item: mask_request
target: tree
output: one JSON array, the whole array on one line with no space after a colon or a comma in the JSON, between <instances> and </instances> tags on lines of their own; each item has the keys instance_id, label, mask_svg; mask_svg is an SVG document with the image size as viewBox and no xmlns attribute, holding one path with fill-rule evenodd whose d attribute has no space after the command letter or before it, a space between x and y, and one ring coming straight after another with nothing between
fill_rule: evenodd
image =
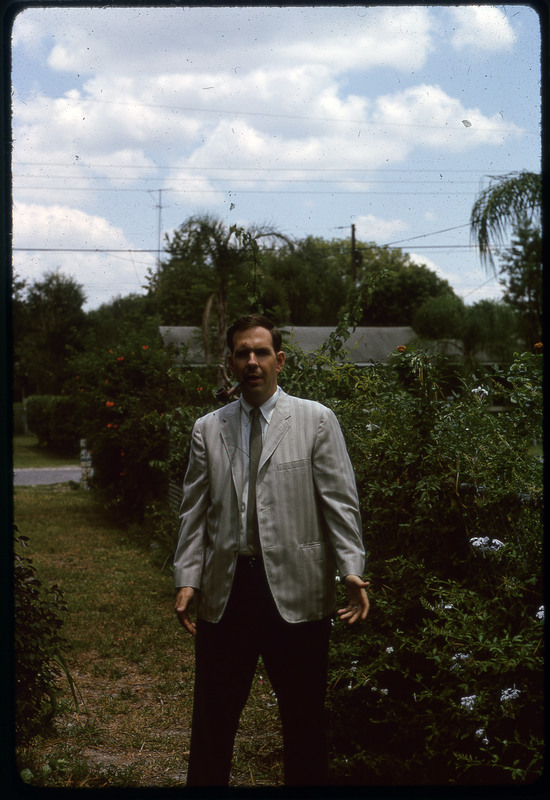
<instances>
[{"instance_id":1,"label":"tree","mask_svg":"<svg viewBox=\"0 0 550 800\"><path fill-rule=\"evenodd\" d=\"M22 296L23 288L19 283L16 287L16 300L17 312L14 316L14 347L15 383L22 396L32 393L43 394L59 394L68 375L67 355L70 349L80 350L86 324L86 315L83 309L85 298L82 286L73 279L53 270L45 274L43 280L36 281L26 288L26 295Z\"/></svg>"},{"instance_id":2,"label":"tree","mask_svg":"<svg viewBox=\"0 0 550 800\"><path fill-rule=\"evenodd\" d=\"M390 250L371 244L357 247L362 256L362 262L358 271L358 286L356 290L365 300L364 304L365 310L359 324L373 326L404 326L412 324L414 313L430 298L446 294L453 295L453 290L447 281L442 279L425 265L419 265L411 262L409 256L398 250Z\"/></svg>"},{"instance_id":3,"label":"tree","mask_svg":"<svg viewBox=\"0 0 550 800\"><path fill-rule=\"evenodd\" d=\"M503 299L512 309L517 310L521 336L527 349L531 349L534 344L542 339L543 276L542 257L542 242L540 229L533 227L525 217L518 223L511 246L506 252L501 261L501 275L505 276L500 282L506 289Z\"/></svg>"},{"instance_id":4,"label":"tree","mask_svg":"<svg viewBox=\"0 0 550 800\"><path fill-rule=\"evenodd\" d=\"M540 174L522 171L491 178L489 186L481 191L472 208L470 225L472 238L479 246L481 261L494 268L494 262L491 252L492 241L496 244L502 243L507 229L525 219L530 224L539 225L542 207L542 179Z\"/></svg>"},{"instance_id":5,"label":"tree","mask_svg":"<svg viewBox=\"0 0 550 800\"><path fill-rule=\"evenodd\" d=\"M471 361L484 352L489 358L503 362L511 362L515 351L518 350L517 325L516 313L502 302L493 300L481 300L467 308L461 337L463 345L464 356Z\"/></svg>"},{"instance_id":6,"label":"tree","mask_svg":"<svg viewBox=\"0 0 550 800\"><path fill-rule=\"evenodd\" d=\"M262 250L262 263L263 279L259 300L266 312L274 317L279 324L306 325L313 326L336 325L341 311L346 305L349 288L349 248L346 243L338 240L326 241L319 237L309 237L292 245L285 244L274 250Z\"/></svg>"},{"instance_id":7,"label":"tree","mask_svg":"<svg viewBox=\"0 0 550 800\"><path fill-rule=\"evenodd\" d=\"M422 338L434 340L456 340L461 338L463 330L466 313L465 305L461 298L453 294L445 293L428 299L415 312L413 316L413 327L416 334Z\"/></svg>"},{"instance_id":8,"label":"tree","mask_svg":"<svg viewBox=\"0 0 550 800\"><path fill-rule=\"evenodd\" d=\"M171 240L167 239L166 250L170 257L160 264L156 272L149 275L149 291L154 295L156 307L163 318L164 324L180 325L186 324L203 326L203 337L207 359L210 351L209 322L213 307L216 311L217 325L215 341L216 356L219 362L223 361L225 350L225 332L227 325L228 312L239 314L250 307L256 275L257 239L269 237L285 238L274 230L255 228L240 230L233 226L229 229L220 221L209 215L190 217L174 234Z\"/></svg>"},{"instance_id":9,"label":"tree","mask_svg":"<svg viewBox=\"0 0 550 800\"><path fill-rule=\"evenodd\" d=\"M160 318L154 312L153 297L134 294L130 294L124 297L120 296L87 313L87 317L91 334L98 347L107 348L112 347L124 341L128 333L157 328L160 323Z\"/></svg>"}]
</instances>

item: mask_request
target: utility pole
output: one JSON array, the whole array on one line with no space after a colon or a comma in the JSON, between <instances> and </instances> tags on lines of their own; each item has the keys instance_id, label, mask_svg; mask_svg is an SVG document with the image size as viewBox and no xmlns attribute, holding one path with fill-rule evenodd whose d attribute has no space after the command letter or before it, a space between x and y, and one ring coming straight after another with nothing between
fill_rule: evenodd
<instances>
[{"instance_id":1,"label":"utility pole","mask_svg":"<svg viewBox=\"0 0 550 800\"><path fill-rule=\"evenodd\" d=\"M356 249L355 228L355 224L351 224L351 268L352 284L355 289L356 284L357 274L357 258Z\"/></svg>"},{"instance_id":2,"label":"utility pole","mask_svg":"<svg viewBox=\"0 0 550 800\"><path fill-rule=\"evenodd\" d=\"M157 258L157 262L159 268L160 266L161 240L162 211L162 189L159 189L158 192L159 196L158 209L158 239Z\"/></svg>"}]
</instances>

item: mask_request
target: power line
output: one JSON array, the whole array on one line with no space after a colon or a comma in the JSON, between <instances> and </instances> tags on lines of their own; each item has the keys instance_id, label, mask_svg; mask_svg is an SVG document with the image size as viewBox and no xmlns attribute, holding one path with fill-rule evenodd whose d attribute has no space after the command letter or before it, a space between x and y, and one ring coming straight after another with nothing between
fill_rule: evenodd
<instances>
[{"instance_id":1,"label":"power line","mask_svg":"<svg viewBox=\"0 0 550 800\"><path fill-rule=\"evenodd\" d=\"M337 124L346 124L359 125L365 128L384 128L389 127L412 128L423 128L439 130L445 129L449 131L460 130L461 121L457 120L455 125L404 122L370 121L363 119L346 119L331 117L315 117L299 115L277 114L261 111L246 111L229 109L182 106L136 102L110 101L93 98L72 98L64 97L57 100L63 99L68 103L76 103L92 105L96 104L125 106L135 108L160 108L176 112L187 112L211 114L261 117L277 119L286 119L315 122L329 122ZM506 129L505 124L501 126L491 127L475 127L479 131L501 131ZM526 131L526 133L534 134L534 132Z\"/></svg>"},{"instance_id":2,"label":"power line","mask_svg":"<svg viewBox=\"0 0 550 800\"><path fill-rule=\"evenodd\" d=\"M446 189L440 192L428 191L396 191L390 190L386 191L344 190L313 190L300 189L296 190L270 189L240 189L230 188L208 189L190 189L170 187L165 187L162 191L171 191L183 194L211 194L228 193L233 196L241 194L290 194L349 195L353 194L366 195L389 195L414 196L427 195L431 196L438 195L460 195L471 196L472 191L453 191ZM14 187L14 193L26 191L56 191L125 192L150 192L151 190L142 188L92 187L56 186L33 186L31 187Z\"/></svg>"},{"instance_id":3,"label":"power line","mask_svg":"<svg viewBox=\"0 0 550 800\"><path fill-rule=\"evenodd\" d=\"M240 172L245 171L277 171L304 172L308 171L319 172L389 172L412 173L426 173L430 172L451 174L455 172L460 174L471 173L488 177L497 177L503 173L510 172L509 168L500 170L491 169L491 174L485 174L485 170L478 168L474 169L450 168L415 168L381 167L300 167L296 165L288 167L249 167L245 166L233 167L225 166L185 165L185 170L193 170L212 171L219 170ZM74 163L21 161L17 165L40 166L50 167L55 166L83 169L95 168L100 169L108 168L142 170L150 169L169 170L177 168L172 165L147 165Z\"/></svg>"}]
</instances>

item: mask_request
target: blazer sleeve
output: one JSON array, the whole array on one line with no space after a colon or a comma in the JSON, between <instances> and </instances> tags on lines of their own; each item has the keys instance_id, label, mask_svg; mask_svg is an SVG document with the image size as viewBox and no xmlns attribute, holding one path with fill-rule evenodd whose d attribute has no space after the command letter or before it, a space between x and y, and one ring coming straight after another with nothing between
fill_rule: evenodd
<instances>
[{"instance_id":1,"label":"blazer sleeve","mask_svg":"<svg viewBox=\"0 0 550 800\"><path fill-rule=\"evenodd\" d=\"M328 536L333 549L339 574L343 577L349 574L362 575L365 567L365 550L363 540L361 518L355 476L342 431L335 415L330 409L326 408L320 418L316 435L313 457L313 473L318 496L318 500Z\"/></svg>"},{"instance_id":2,"label":"blazer sleeve","mask_svg":"<svg viewBox=\"0 0 550 800\"><path fill-rule=\"evenodd\" d=\"M191 437L189 461L183 484L183 497L180 509L180 527L177 547L174 559L174 583L176 588L187 586L200 589L204 565L206 522L209 492L209 483L207 454L200 419L195 422Z\"/></svg>"}]
</instances>

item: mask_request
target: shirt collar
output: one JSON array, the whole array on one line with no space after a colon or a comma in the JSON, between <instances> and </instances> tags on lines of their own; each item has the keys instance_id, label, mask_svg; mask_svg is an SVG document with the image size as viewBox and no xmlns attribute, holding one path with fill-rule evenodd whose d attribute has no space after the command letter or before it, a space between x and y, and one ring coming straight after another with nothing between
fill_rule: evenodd
<instances>
[{"instance_id":1,"label":"shirt collar","mask_svg":"<svg viewBox=\"0 0 550 800\"><path fill-rule=\"evenodd\" d=\"M277 386L275 393L261 406L259 407L262 414L266 421L269 423L274 412L278 397L281 389ZM250 416L250 412L254 407L246 401L241 395L238 401L241 403L241 407L244 411L248 420Z\"/></svg>"}]
</instances>

